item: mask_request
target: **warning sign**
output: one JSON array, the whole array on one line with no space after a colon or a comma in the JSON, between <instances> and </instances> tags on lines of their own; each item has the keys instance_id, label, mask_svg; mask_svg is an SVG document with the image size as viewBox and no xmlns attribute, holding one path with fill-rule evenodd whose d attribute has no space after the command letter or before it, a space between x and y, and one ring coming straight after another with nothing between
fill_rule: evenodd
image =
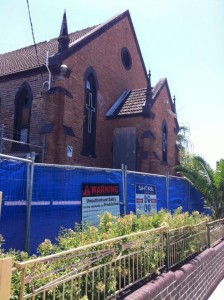
<instances>
[{"instance_id":1,"label":"warning sign","mask_svg":"<svg viewBox=\"0 0 224 300\"><path fill-rule=\"evenodd\" d=\"M157 212L157 205L156 188L154 185L144 184L136 184L136 211L138 210L140 213L145 214L152 214L153 212Z\"/></svg>"},{"instance_id":2,"label":"warning sign","mask_svg":"<svg viewBox=\"0 0 224 300\"><path fill-rule=\"evenodd\" d=\"M82 222L89 222L96 226L99 222L99 218L98 216L106 212L110 212L113 216L119 216L120 214L119 188L119 184L93 184L83 183L82 186Z\"/></svg>"}]
</instances>

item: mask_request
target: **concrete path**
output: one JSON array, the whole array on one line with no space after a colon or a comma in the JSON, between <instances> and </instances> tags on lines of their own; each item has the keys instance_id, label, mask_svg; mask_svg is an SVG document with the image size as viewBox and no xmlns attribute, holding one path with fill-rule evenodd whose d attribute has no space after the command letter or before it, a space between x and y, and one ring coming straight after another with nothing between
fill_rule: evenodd
<instances>
[{"instance_id":1,"label":"concrete path","mask_svg":"<svg viewBox=\"0 0 224 300\"><path fill-rule=\"evenodd\" d=\"M208 299L209 300L223 300L224 298L224 278L219 284L217 287Z\"/></svg>"}]
</instances>

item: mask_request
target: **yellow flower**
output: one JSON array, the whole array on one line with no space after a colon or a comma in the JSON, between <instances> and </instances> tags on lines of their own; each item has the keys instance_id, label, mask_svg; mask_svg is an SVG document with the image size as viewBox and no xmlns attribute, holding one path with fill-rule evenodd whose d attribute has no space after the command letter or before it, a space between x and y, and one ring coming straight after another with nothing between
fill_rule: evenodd
<instances>
[{"instance_id":1,"label":"yellow flower","mask_svg":"<svg viewBox=\"0 0 224 300\"><path fill-rule=\"evenodd\" d=\"M103 282L99 282L97 285L97 289L102 293L105 289L105 284Z\"/></svg>"},{"instance_id":2,"label":"yellow flower","mask_svg":"<svg viewBox=\"0 0 224 300\"><path fill-rule=\"evenodd\" d=\"M169 227L168 223L165 221L163 221L161 225L163 227Z\"/></svg>"},{"instance_id":3,"label":"yellow flower","mask_svg":"<svg viewBox=\"0 0 224 300\"><path fill-rule=\"evenodd\" d=\"M91 226L89 227L90 233L97 233L98 231L98 230L95 226Z\"/></svg>"},{"instance_id":4,"label":"yellow flower","mask_svg":"<svg viewBox=\"0 0 224 300\"><path fill-rule=\"evenodd\" d=\"M197 211L193 211L192 214L194 216L198 216L199 214L199 212Z\"/></svg>"},{"instance_id":5,"label":"yellow flower","mask_svg":"<svg viewBox=\"0 0 224 300\"><path fill-rule=\"evenodd\" d=\"M119 265L117 268L117 272L120 273L122 273L122 269Z\"/></svg>"},{"instance_id":6,"label":"yellow flower","mask_svg":"<svg viewBox=\"0 0 224 300\"><path fill-rule=\"evenodd\" d=\"M123 271L123 275L126 276L129 274L129 270L128 269L124 269Z\"/></svg>"}]
</instances>

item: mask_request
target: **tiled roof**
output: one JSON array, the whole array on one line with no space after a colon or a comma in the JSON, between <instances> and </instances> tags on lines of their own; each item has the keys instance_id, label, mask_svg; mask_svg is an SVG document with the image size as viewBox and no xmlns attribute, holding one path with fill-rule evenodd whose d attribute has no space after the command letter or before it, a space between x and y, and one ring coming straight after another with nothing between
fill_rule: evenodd
<instances>
[{"instance_id":1,"label":"tiled roof","mask_svg":"<svg viewBox=\"0 0 224 300\"><path fill-rule=\"evenodd\" d=\"M145 88L141 88L143 89L137 89L129 91L125 91L121 96L110 109L105 116L110 117L119 117L132 115L137 114L142 114L143 112L143 107L146 101L146 93L147 89ZM161 78L156 85L152 90L153 94L153 101L151 104L153 105L155 99L158 94L166 81L166 78Z\"/></svg>"},{"instance_id":2,"label":"tiled roof","mask_svg":"<svg viewBox=\"0 0 224 300\"><path fill-rule=\"evenodd\" d=\"M34 45L3 54L0 54L0 76L3 76L15 73L32 69L36 68L40 66L45 65L46 59L46 52L49 51L49 56L53 55L53 54L57 53L58 49L58 38L54 38L49 41L39 42L41 43L36 44L39 61L39 64L37 59ZM74 43L77 40L84 36L98 26L94 26L78 31L69 34L70 44Z\"/></svg>"},{"instance_id":3,"label":"tiled roof","mask_svg":"<svg viewBox=\"0 0 224 300\"><path fill-rule=\"evenodd\" d=\"M144 105L146 98L146 88L142 89L132 90L126 100L124 104L121 108L118 114L120 115L131 114L135 114L142 113L142 106Z\"/></svg>"},{"instance_id":4,"label":"tiled roof","mask_svg":"<svg viewBox=\"0 0 224 300\"><path fill-rule=\"evenodd\" d=\"M128 18L131 28L138 50L144 72L147 77L145 66L139 46L130 15L129 11L127 10L122 13L115 16L103 23L99 25L90 27L83 30L77 31L69 34L70 41L69 48L59 55L53 55L58 53L58 38L55 38L49 41L45 41L37 44L37 50L39 61L36 56L36 53L34 45L4 54L0 54L0 78L6 76L12 75L20 72L32 70L39 67L44 67L46 60L46 52L49 51L49 65L53 66L58 64L62 59L62 61L99 36L126 17Z\"/></svg>"}]
</instances>

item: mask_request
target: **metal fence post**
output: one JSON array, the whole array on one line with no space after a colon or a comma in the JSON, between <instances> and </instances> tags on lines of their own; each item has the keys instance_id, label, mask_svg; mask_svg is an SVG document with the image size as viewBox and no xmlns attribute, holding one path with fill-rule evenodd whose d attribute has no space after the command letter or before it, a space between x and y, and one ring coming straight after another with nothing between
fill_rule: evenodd
<instances>
[{"instance_id":1,"label":"metal fence post","mask_svg":"<svg viewBox=\"0 0 224 300\"><path fill-rule=\"evenodd\" d=\"M43 134L43 138L42 149L41 157L41 161L43 164L45 160L45 156L46 142L46 134Z\"/></svg>"},{"instance_id":2,"label":"metal fence post","mask_svg":"<svg viewBox=\"0 0 224 300\"><path fill-rule=\"evenodd\" d=\"M3 153L3 145L4 131L4 124L1 125L0 134L0 153Z\"/></svg>"},{"instance_id":3,"label":"metal fence post","mask_svg":"<svg viewBox=\"0 0 224 300\"><path fill-rule=\"evenodd\" d=\"M0 191L0 217L1 219L1 215L2 205L2 191Z\"/></svg>"},{"instance_id":4,"label":"metal fence post","mask_svg":"<svg viewBox=\"0 0 224 300\"><path fill-rule=\"evenodd\" d=\"M25 249L29 254L30 250L30 224L31 210L32 200L33 186L34 168L35 152L32 152L31 155L31 162L28 166L27 171L27 209L26 228L26 242Z\"/></svg>"},{"instance_id":5,"label":"metal fence post","mask_svg":"<svg viewBox=\"0 0 224 300\"><path fill-rule=\"evenodd\" d=\"M121 165L122 171L122 178L123 194L123 201L124 211L124 215L126 215L126 210L127 206L126 208L127 202L127 166L123 164Z\"/></svg>"},{"instance_id":6,"label":"metal fence post","mask_svg":"<svg viewBox=\"0 0 224 300\"><path fill-rule=\"evenodd\" d=\"M166 198L167 206L167 210L169 210L169 172L166 172Z\"/></svg>"},{"instance_id":7,"label":"metal fence post","mask_svg":"<svg viewBox=\"0 0 224 300\"><path fill-rule=\"evenodd\" d=\"M208 248L212 247L211 246L210 231L209 223L207 220L206 224L207 228L207 240Z\"/></svg>"},{"instance_id":8,"label":"metal fence post","mask_svg":"<svg viewBox=\"0 0 224 300\"><path fill-rule=\"evenodd\" d=\"M169 271L169 269L171 264L170 263L170 239L169 232L169 228L167 228L166 233L166 257L165 262L166 260L166 266Z\"/></svg>"}]
</instances>

